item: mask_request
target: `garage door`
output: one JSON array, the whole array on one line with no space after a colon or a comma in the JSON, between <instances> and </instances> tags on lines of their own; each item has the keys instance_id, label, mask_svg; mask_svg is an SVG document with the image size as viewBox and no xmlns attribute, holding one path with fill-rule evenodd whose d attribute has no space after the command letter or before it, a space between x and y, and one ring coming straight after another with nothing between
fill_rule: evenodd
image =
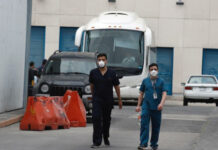
<instances>
[{"instance_id":1,"label":"garage door","mask_svg":"<svg viewBox=\"0 0 218 150\"><path fill-rule=\"evenodd\" d=\"M163 79L165 81L166 87L168 91L168 95L172 95L172 85L173 69L173 48L164 48L158 47L157 50L157 63L159 66L159 77Z\"/></svg>"},{"instance_id":2,"label":"garage door","mask_svg":"<svg viewBox=\"0 0 218 150\"><path fill-rule=\"evenodd\" d=\"M42 61L44 58L45 42L45 27L37 27L33 26L32 28L31 26L31 39L30 52L29 61L33 61L34 62L36 67L39 67L41 65Z\"/></svg>"},{"instance_id":3,"label":"garage door","mask_svg":"<svg viewBox=\"0 0 218 150\"><path fill-rule=\"evenodd\" d=\"M79 28L75 27L61 27L60 30L60 40L59 49L63 51L78 51L78 47L75 46L74 43L76 31Z\"/></svg>"},{"instance_id":4,"label":"garage door","mask_svg":"<svg viewBox=\"0 0 218 150\"><path fill-rule=\"evenodd\" d=\"M218 79L218 60L217 62L218 56L218 49L204 49L203 52L203 59L202 70L202 74L204 74L215 75Z\"/></svg>"}]
</instances>

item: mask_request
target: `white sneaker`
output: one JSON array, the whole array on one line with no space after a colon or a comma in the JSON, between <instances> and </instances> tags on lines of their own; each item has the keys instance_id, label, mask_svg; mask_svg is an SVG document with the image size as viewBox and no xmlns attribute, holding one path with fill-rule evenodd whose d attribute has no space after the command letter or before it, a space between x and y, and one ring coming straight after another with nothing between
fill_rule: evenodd
<instances>
[{"instance_id":1,"label":"white sneaker","mask_svg":"<svg viewBox=\"0 0 218 150\"><path fill-rule=\"evenodd\" d=\"M138 150L148 150L148 147L142 146L138 146Z\"/></svg>"}]
</instances>

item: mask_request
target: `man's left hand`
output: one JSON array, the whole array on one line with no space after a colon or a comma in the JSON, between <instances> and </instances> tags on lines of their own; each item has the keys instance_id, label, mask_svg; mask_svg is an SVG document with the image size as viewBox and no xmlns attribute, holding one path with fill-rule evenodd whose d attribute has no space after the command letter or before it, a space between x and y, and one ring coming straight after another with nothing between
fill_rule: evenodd
<instances>
[{"instance_id":1,"label":"man's left hand","mask_svg":"<svg viewBox=\"0 0 218 150\"><path fill-rule=\"evenodd\" d=\"M122 101L120 98L118 101L119 109L122 109L122 104L123 106Z\"/></svg>"},{"instance_id":2,"label":"man's left hand","mask_svg":"<svg viewBox=\"0 0 218 150\"><path fill-rule=\"evenodd\" d=\"M158 109L159 111L163 110L163 105L161 104L158 105Z\"/></svg>"}]
</instances>

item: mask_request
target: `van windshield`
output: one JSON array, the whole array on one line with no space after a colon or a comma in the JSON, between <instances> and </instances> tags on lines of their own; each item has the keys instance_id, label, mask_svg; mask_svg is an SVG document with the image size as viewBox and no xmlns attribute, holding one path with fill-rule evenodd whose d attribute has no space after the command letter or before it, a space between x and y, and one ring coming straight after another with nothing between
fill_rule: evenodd
<instances>
[{"instance_id":1,"label":"van windshield","mask_svg":"<svg viewBox=\"0 0 218 150\"><path fill-rule=\"evenodd\" d=\"M73 58L56 58L49 60L49 61L45 67L44 72L46 74L86 74L88 75L92 69L96 68L96 64L95 60L88 59L76 58L77 59Z\"/></svg>"}]
</instances>

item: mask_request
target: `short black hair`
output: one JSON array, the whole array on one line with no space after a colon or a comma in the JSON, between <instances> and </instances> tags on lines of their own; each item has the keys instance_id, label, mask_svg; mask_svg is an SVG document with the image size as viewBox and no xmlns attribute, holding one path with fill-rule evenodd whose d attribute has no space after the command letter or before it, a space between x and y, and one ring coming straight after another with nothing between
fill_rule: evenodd
<instances>
[{"instance_id":1,"label":"short black hair","mask_svg":"<svg viewBox=\"0 0 218 150\"><path fill-rule=\"evenodd\" d=\"M158 70L158 64L154 63L153 63L149 65L149 71L151 67L156 66Z\"/></svg>"},{"instance_id":2,"label":"short black hair","mask_svg":"<svg viewBox=\"0 0 218 150\"><path fill-rule=\"evenodd\" d=\"M43 59L42 64L43 65L45 65L47 61L47 59Z\"/></svg>"},{"instance_id":3,"label":"short black hair","mask_svg":"<svg viewBox=\"0 0 218 150\"><path fill-rule=\"evenodd\" d=\"M34 66L34 62L32 60L29 64L30 67Z\"/></svg>"},{"instance_id":4,"label":"short black hair","mask_svg":"<svg viewBox=\"0 0 218 150\"><path fill-rule=\"evenodd\" d=\"M105 57L107 60L107 54L105 53L101 53L97 54L97 59L100 57Z\"/></svg>"}]
</instances>

